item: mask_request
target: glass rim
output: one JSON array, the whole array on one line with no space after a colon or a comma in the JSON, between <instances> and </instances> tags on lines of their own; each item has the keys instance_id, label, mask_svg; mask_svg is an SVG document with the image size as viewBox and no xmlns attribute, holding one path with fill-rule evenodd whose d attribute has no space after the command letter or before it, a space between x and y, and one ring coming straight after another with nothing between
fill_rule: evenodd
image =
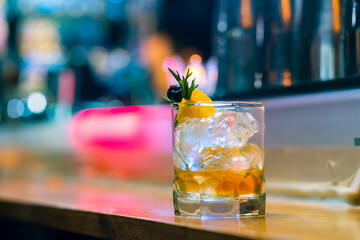
<instances>
[{"instance_id":1,"label":"glass rim","mask_svg":"<svg viewBox=\"0 0 360 240\"><path fill-rule=\"evenodd\" d=\"M244 101L197 101L199 102L188 103L187 106L204 106L223 107L242 107L257 108L261 108L265 107L265 104L260 102ZM172 103L171 105L174 107L178 107L180 103Z\"/></svg>"}]
</instances>

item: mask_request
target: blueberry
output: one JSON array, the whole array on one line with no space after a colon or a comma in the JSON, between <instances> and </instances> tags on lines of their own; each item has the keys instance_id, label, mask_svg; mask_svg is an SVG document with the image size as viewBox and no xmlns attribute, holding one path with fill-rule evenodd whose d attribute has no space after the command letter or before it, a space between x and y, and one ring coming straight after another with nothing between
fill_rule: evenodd
<instances>
[{"instance_id":1,"label":"blueberry","mask_svg":"<svg viewBox=\"0 0 360 240\"><path fill-rule=\"evenodd\" d=\"M168 90L167 93L167 97L170 99L174 100L176 102L181 102L182 98L182 96L181 87L178 85L171 85Z\"/></svg>"}]
</instances>

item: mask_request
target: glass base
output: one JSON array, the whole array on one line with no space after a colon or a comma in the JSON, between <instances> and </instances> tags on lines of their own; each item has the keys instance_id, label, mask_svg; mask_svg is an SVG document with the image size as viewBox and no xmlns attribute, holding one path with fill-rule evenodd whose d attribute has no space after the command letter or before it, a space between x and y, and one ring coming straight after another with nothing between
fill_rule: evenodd
<instances>
[{"instance_id":1,"label":"glass base","mask_svg":"<svg viewBox=\"0 0 360 240\"><path fill-rule=\"evenodd\" d=\"M266 193L259 195L244 196L238 199L224 198L209 198L197 197L193 195L182 196L174 191L174 205L175 215L182 216L207 217L230 217L253 216L265 215L265 211Z\"/></svg>"}]
</instances>

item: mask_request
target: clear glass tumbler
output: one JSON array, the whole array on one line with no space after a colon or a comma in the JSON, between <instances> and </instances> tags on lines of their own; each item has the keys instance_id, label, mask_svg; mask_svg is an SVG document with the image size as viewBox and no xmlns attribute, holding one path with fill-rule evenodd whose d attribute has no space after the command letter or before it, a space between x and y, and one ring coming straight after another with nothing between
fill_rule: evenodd
<instances>
[{"instance_id":1,"label":"clear glass tumbler","mask_svg":"<svg viewBox=\"0 0 360 240\"><path fill-rule=\"evenodd\" d=\"M264 105L260 103L234 101L236 102L214 102L176 103L172 104L173 130L173 150L174 172L173 199L175 215L200 217L207 216L237 217L248 215L265 215L265 190L264 167Z\"/></svg>"}]
</instances>

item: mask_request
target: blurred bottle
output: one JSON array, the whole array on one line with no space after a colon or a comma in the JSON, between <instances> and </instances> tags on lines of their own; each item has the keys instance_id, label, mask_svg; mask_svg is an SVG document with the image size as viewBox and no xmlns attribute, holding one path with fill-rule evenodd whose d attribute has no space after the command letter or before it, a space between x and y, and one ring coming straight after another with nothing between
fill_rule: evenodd
<instances>
[{"instance_id":1,"label":"blurred bottle","mask_svg":"<svg viewBox=\"0 0 360 240\"><path fill-rule=\"evenodd\" d=\"M240 91L249 90L254 87L254 79L256 68L256 59L257 55L256 40L256 21L258 12L257 9L257 2L249 0L234 1L224 0L220 0L217 2L218 6L214 9L218 9L216 16L216 34L215 43L216 47L215 51L219 61L219 80L216 94L222 96L227 92L232 91L236 92Z\"/></svg>"},{"instance_id":2,"label":"blurred bottle","mask_svg":"<svg viewBox=\"0 0 360 240\"><path fill-rule=\"evenodd\" d=\"M351 74L355 75L360 74L360 0L351 0L347 6L346 10L347 12L344 16L348 16L345 21L346 23L346 27L349 31L348 36L346 29L345 31L346 39L345 44L346 48L345 55L345 59L348 59L346 66L347 71Z\"/></svg>"},{"instance_id":3,"label":"blurred bottle","mask_svg":"<svg viewBox=\"0 0 360 240\"><path fill-rule=\"evenodd\" d=\"M265 1L243 0L237 1L217 0L215 50L219 60L219 78L217 92L219 96L229 93L237 93L252 90L258 88L264 88L284 86L288 87L294 84L302 84L307 82L322 81L337 79L344 79L359 75L359 0L269 0Z\"/></svg>"},{"instance_id":4,"label":"blurred bottle","mask_svg":"<svg viewBox=\"0 0 360 240\"><path fill-rule=\"evenodd\" d=\"M331 1L319 1L318 20L315 25L315 33L311 48L312 79L317 80L325 81L337 78L344 78L358 74L356 63L359 60L357 56L359 52L356 42L356 29L359 25L356 14L358 10L357 0L333 0ZM312 1L309 5L313 5Z\"/></svg>"}]
</instances>

